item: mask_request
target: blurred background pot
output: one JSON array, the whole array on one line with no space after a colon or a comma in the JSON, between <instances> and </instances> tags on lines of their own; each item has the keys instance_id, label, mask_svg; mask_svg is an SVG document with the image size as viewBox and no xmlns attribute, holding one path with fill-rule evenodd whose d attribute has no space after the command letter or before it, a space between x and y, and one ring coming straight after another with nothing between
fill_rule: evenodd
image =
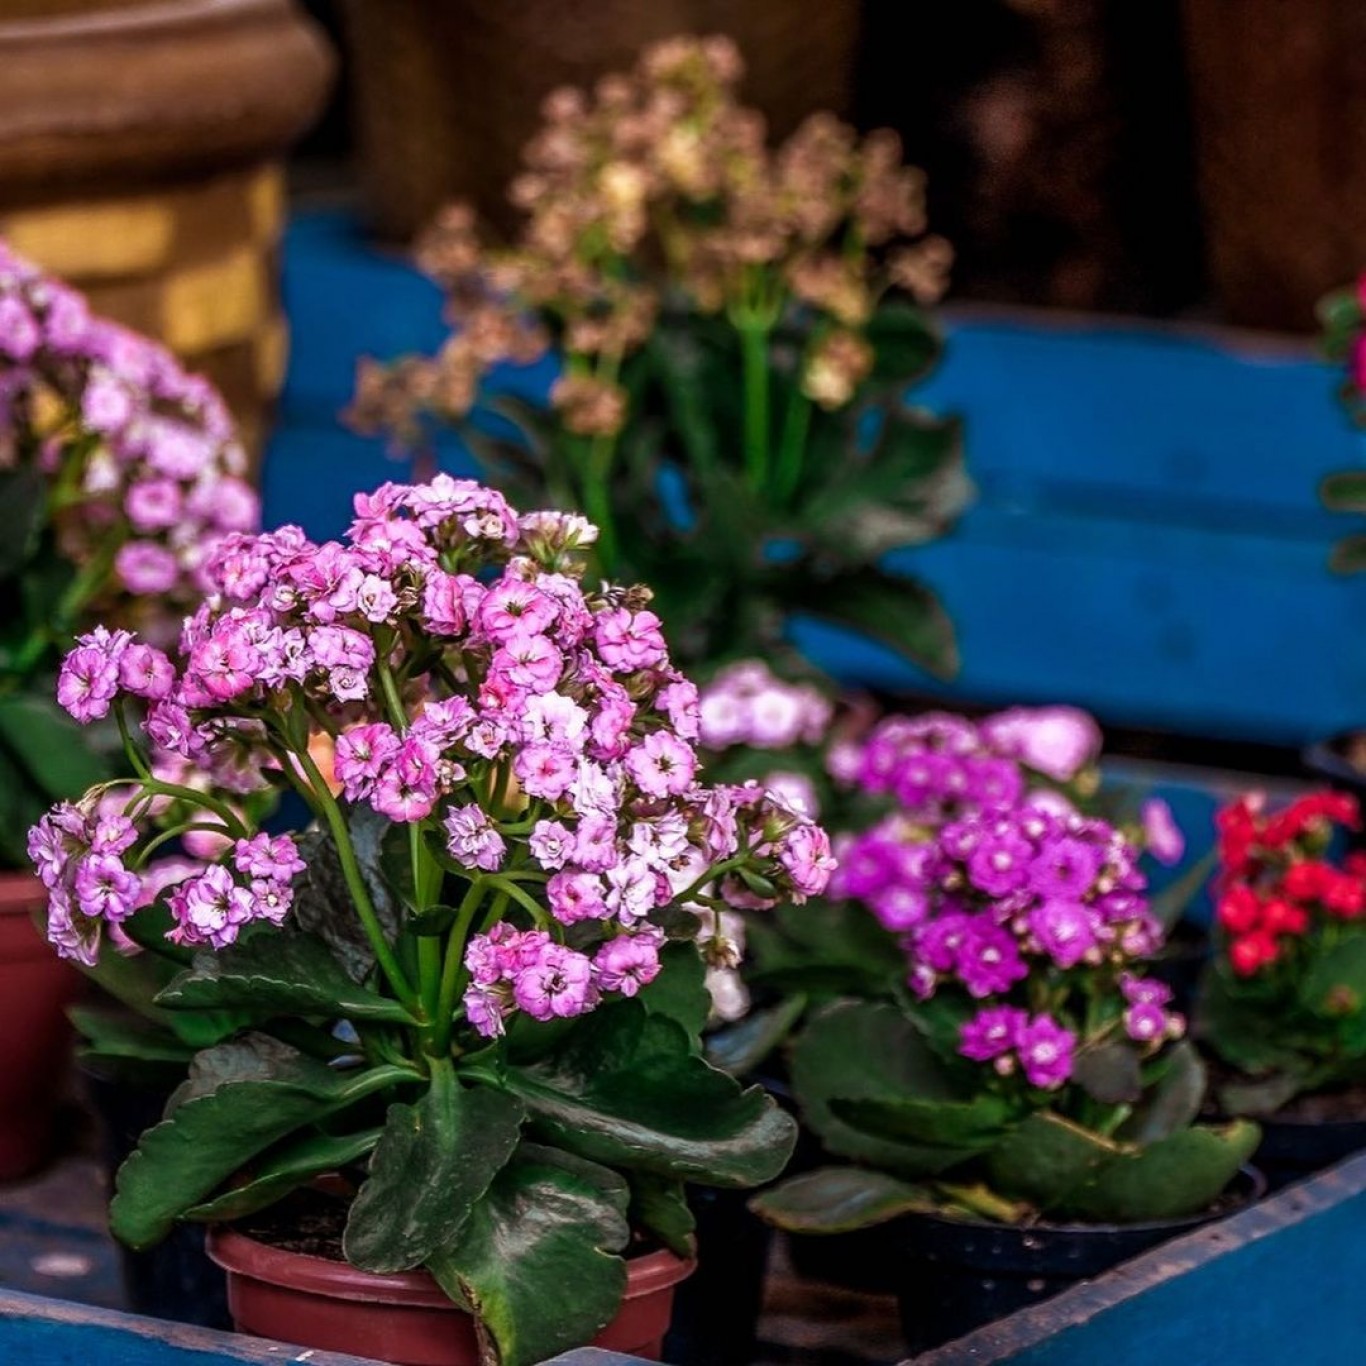
<instances>
[{"instance_id":1,"label":"blurred background pot","mask_svg":"<svg viewBox=\"0 0 1366 1366\"><path fill-rule=\"evenodd\" d=\"M911 1214L887 1226L894 1243L900 1283L897 1292L906 1346L913 1355L943 1344L1102 1273L1174 1237L1210 1223L1264 1196L1268 1185L1259 1170L1246 1166L1217 1209L1182 1218L1125 1225L1076 1224L1020 1226Z\"/></svg>"},{"instance_id":2,"label":"blurred background pot","mask_svg":"<svg viewBox=\"0 0 1366 1366\"><path fill-rule=\"evenodd\" d=\"M67 1076L70 1033L65 1011L83 986L79 973L57 957L34 922L47 903L43 885L26 873L0 873L0 1037L5 1041L0 1061L0 1180L14 1180L35 1170L51 1155L55 1118Z\"/></svg>"},{"instance_id":3,"label":"blurred background pot","mask_svg":"<svg viewBox=\"0 0 1366 1366\"><path fill-rule=\"evenodd\" d=\"M321 1349L343 1351L404 1366L478 1366L481 1358L471 1317L455 1306L425 1271L378 1276L355 1269L344 1262L294 1252L266 1244L224 1225L208 1231L207 1253L228 1272L229 1306L238 1331ZM595 1339L593 1346L658 1361L671 1311L675 1286L692 1272L693 1265L664 1250L628 1259L628 1285L619 1313Z\"/></svg>"},{"instance_id":4,"label":"blurred background pot","mask_svg":"<svg viewBox=\"0 0 1366 1366\"><path fill-rule=\"evenodd\" d=\"M503 191L515 172L519 151L537 128L543 96L563 84L589 85L601 74L630 67L643 46L681 33L726 33L737 41L748 65L742 96L766 114L772 132L781 138L817 108L843 113L850 107L859 24L858 0L628 0L599 0L591 5L568 5L551 0L346 0L345 13L362 186L369 223L384 238L406 242L451 198L472 199L485 219L507 227L509 210Z\"/></svg>"},{"instance_id":5,"label":"blurred background pot","mask_svg":"<svg viewBox=\"0 0 1366 1366\"><path fill-rule=\"evenodd\" d=\"M282 155L317 115L332 77L333 58L317 29L286 0L9 0L0 14L0 232L15 249L86 291L96 310L158 339L218 385L238 418L248 445L257 450L284 374L286 335L279 295L278 244L285 217Z\"/></svg>"},{"instance_id":6,"label":"blurred background pot","mask_svg":"<svg viewBox=\"0 0 1366 1366\"><path fill-rule=\"evenodd\" d=\"M1366 1149L1366 1118L1317 1118L1305 1115L1279 1114L1258 1120L1262 1130L1262 1140L1255 1156L1258 1166L1265 1174L1269 1189L1274 1192Z\"/></svg>"}]
</instances>

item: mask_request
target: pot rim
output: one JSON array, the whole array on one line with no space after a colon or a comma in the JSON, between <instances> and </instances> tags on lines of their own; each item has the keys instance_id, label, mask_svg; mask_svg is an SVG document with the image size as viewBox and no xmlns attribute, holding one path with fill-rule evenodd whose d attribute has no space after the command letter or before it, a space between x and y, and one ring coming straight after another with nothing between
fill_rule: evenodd
<instances>
[{"instance_id":1,"label":"pot rim","mask_svg":"<svg viewBox=\"0 0 1366 1366\"><path fill-rule=\"evenodd\" d=\"M205 1246L208 1257L227 1272L252 1280L332 1298L408 1307L445 1309L463 1313L424 1269L390 1274L368 1273L341 1261L274 1247L225 1224L214 1224L207 1229ZM627 1282L624 1298L639 1298L675 1285L691 1275L696 1266L696 1259L684 1259L664 1248L626 1258Z\"/></svg>"},{"instance_id":2,"label":"pot rim","mask_svg":"<svg viewBox=\"0 0 1366 1366\"><path fill-rule=\"evenodd\" d=\"M977 1218L969 1218L931 1211L912 1211L899 1217L952 1226L957 1229L972 1229L1017 1231L1022 1235L1056 1235L1064 1237L1080 1237L1089 1234L1141 1233L1190 1228L1241 1212L1265 1197L1269 1189L1268 1180L1260 1168L1251 1163L1245 1163L1239 1169L1226 1192L1242 1178L1248 1186L1237 1203L1224 1212L1212 1213L1207 1210L1172 1218L1120 1223L1080 1222L1062 1223L1040 1220L1027 1224L1012 1224Z\"/></svg>"},{"instance_id":3,"label":"pot rim","mask_svg":"<svg viewBox=\"0 0 1366 1366\"><path fill-rule=\"evenodd\" d=\"M47 899L47 890L39 879L29 870L0 869L0 915L29 915L36 909L45 906Z\"/></svg>"}]
</instances>

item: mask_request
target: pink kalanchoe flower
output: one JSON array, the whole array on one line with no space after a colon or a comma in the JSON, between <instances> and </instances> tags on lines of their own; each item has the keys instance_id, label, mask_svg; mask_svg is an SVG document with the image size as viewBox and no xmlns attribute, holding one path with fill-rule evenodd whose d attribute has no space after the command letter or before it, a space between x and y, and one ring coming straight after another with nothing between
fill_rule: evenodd
<instances>
[{"instance_id":1,"label":"pink kalanchoe flower","mask_svg":"<svg viewBox=\"0 0 1366 1366\"><path fill-rule=\"evenodd\" d=\"M608 941L595 954L592 965L595 981L600 989L630 997L635 996L642 987L648 985L659 973L661 966L658 946L651 937L622 935Z\"/></svg>"},{"instance_id":2,"label":"pink kalanchoe flower","mask_svg":"<svg viewBox=\"0 0 1366 1366\"><path fill-rule=\"evenodd\" d=\"M1077 708L1057 706L1042 708L1015 708L988 718L981 727L989 742L1003 753L1018 758L1031 768L1059 782L1068 782L1098 757L1102 742L1101 733L1093 718Z\"/></svg>"},{"instance_id":3,"label":"pink kalanchoe flower","mask_svg":"<svg viewBox=\"0 0 1366 1366\"><path fill-rule=\"evenodd\" d=\"M656 614L647 610L633 613L626 608L603 612L597 619L595 637L599 654L605 663L618 672L628 673L662 664L666 656L666 647L660 628L660 620Z\"/></svg>"},{"instance_id":4,"label":"pink kalanchoe flower","mask_svg":"<svg viewBox=\"0 0 1366 1366\"><path fill-rule=\"evenodd\" d=\"M1027 1012L1016 1007L998 1006L985 1008L961 1027L958 1053L975 1061L990 1061L1015 1049L1028 1020Z\"/></svg>"},{"instance_id":5,"label":"pink kalanchoe flower","mask_svg":"<svg viewBox=\"0 0 1366 1366\"><path fill-rule=\"evenodd\" d=\"M596 1004L597 990L593 982L592 961L585 955L568 947L552 943L545 946L535 959L519 970L513 982L513 997L518 1007L533 1018L540 1020L584 1014Z\"/></svg>"},{"instance_id":6,"label":"pink kalanchoe flower","mask_svg":"<svg viewBox=\"0 0 1366 1366\"><path fill-rule=\"evenodd\" d=\"M1145 849L1163 866L1174 866L1180 862L1185 853L1186 843L1184 835L1177 824L1167 802L1159 798L1149 798L1142 804L1141 815Z\"/></svg>"},{"instance_id":7,"label":"pink kalanchoe flower","mask_svg":"<svg viewBox=\"0 0 1366 1366\"><path fill-rule=\"evenodd\" d=\"M445 816L443 823L448 851L455 860L468 868L477 868L490 872L497 871L506 859L507 849L504 839L492 825L486 813L478 805L452 807Z\"/></svg>"},{"instance_id":8,"label":"pink kalanchoe flower","mask_svg":"<svg viewBox=\"0 0 1366 1366\"><path fill-rule=\"evenodd\" d=\"M234 865L240 873L251 879L263 879L287 884L306 869L306 864L300 855L295 841L288 835L271 836L265 833L260 833L249 839L239 839L234 846Z\"/></svg>"},{"instance_id":9,"label":"pink kalanchoe flower","mask_svg":"<svg viewBox=\"0 0 1366 1366\"><path fill-rule=\"evenodd\" d=\"M691 787L697 766L696 756L688 744L666 731L657 731L646 735L640 744L627 753L625 761L627 770L641 790L650 796L661 797L683 793Z\"/></svg>"},{"instance_id":10,"label":"pink kalanchoe flower","mask_svg":"<svg viewBox=\"0 0 1366 1366\"><path fill-rule=\"evenodd\" d=\"M1018 1030L1016 1046L1024 1075L1031 1085L1047 1090L1058 1089L1072 1076L1076 1035L1046 1015L1038 1015Z\"/></svg>"}]
</instances>

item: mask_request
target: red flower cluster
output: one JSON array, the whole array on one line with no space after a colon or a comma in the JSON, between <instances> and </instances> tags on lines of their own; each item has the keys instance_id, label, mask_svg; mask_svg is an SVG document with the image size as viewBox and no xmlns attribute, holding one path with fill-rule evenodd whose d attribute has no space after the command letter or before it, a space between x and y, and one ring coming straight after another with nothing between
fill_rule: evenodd
<instances>
[{"instance_id":1,"label":"red flower cluster","mask_svg":"<svg viewBox=\"0 0 1366 1366\"><path fill-rule=\"evenodd\" d=\"M1322 858L1334 826L1361 829L1361 816L1356 798L1342 792L1314 792L1273 815L1263 812L1261 797L1245 797L1221 810L1216 818L1221 869L1217 882L1217 921L1227 934L1227 954L1234 973L1250 977L1281 957L1285 939L1306 935L1319 918L1356 919L1366 915L1366 853L1350 854L1339 869Z\"/></svg>"}]
</instances>

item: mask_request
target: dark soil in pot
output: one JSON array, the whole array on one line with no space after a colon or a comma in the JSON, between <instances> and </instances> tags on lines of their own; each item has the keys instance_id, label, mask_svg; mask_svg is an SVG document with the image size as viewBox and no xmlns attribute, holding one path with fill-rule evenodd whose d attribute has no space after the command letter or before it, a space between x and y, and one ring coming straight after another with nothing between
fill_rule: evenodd
<instances>
[{"instance_id":1,"label":"dark soil in pot","mask_svg":"<svg viewBox=\"0 0 1366 1366\"><path fill-rule=\"evenodd\" d=\"M907 1348L912 1355L932 1349L1101 1274L1162 1243L1218 1219L1262 1197L1267 1185L1257 1170L1245 1168L1229 1192L1209 1210L1184 1218L1123 1226L1038 1224L1014 1226L928 1215L909 1216L885 1227L890 1237L885 1249L900 1273L897 1291Z\"/></svg>"},{"instance_id":2,"label":"dark soil in pot","mask_svg":"<svg viewBox=\"0 0 1366 1366\"><path fill-rule=\"evenodd\" d=\"M141 1315L219 1329L231 1329L225 1273L204 1253L205 1231L201 1224L179 1225L164 1242L141 1252L120 1246L120 1262L128 1308ZM170 1092L112 1080L85 1066L81 1068L82 1085L101 1125L101 1154L111 1184L118 1168L135 1147L142 1132L159 1122Z\"/></svg>"}]
</instances>

